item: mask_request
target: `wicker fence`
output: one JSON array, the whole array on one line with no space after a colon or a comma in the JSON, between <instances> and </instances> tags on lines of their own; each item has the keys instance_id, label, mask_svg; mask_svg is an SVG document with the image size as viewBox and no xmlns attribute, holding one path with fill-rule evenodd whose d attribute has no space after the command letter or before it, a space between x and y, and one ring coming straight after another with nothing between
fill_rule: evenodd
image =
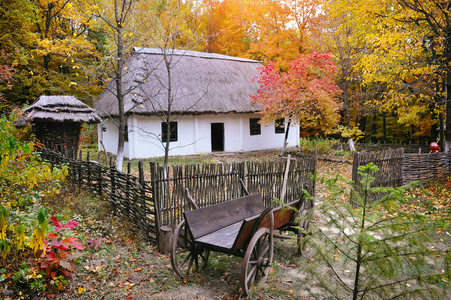
<instances>
[{"instance_id":1,"label":"wicker fence","mask_svg":"<svg viewBox=\"0 0 451 300\"><path fill-rule=\"evenodd\" d=\"M420 154L406 154L404 158L404 162L402 171L403 177L403 184L407 184L413 181L418 181L423 182L433 178L447 174L451 171L451 157L450 153L446 153L440 152L441 153Z\"/></svg>"},{"instance_id":2,"label":"wicker fence","mask_svg":"<svg viewBox=\"0 0 451 300\"><path fill-rule=\"evenodd\" d=\"M423 182L441 175L451 172L450 165L451 154L443 153L426 153L422 154L421 151L416 154L405 154L403 148L378 152L367 152L355 153L353 159L352 180L359 185L361 178L357 171L358 167L371 162L378 166L380 170L374 174L375 180L372 185L376 187L396 187L404 185L414 181L418 181Z\"/></svg>"},{"instance_id":3,"label":"wicker fence","mask_svg":"<svg viewBox=\"0 0 451 300\"><path fill-rule=\"evenodd\" d=\"M308 176L316 172L316 156L293 158L288 165L286 158L264 162L246 162L227 164L215 164L175 166L169 168L167 177L163 176L163 167L151 162L148 166L139 165L138 175L131 174L129 164L128 173L118 172L112 167L104 166L96 161L91 160L87 157L86 161L69 159L58 153L42 148L40 157L54 164L68 164L70 168L70 177L77 185L88 187L98 195L106 195L118 215L124 216L134 224L138 233L150 242L158 241L159 230L163 224L174 228L182 218L184 210L188 208L185 195L185 188L189 190L191 195L200 207L207 206L232 199L243 195L244 191L239 179L241 179L250 193L261 193L268 206L274 198L281 198L286 166L290 166L286 178L286 191L283 201L287 203L296 200L301 199L304 187L312 196L315 191L315 182ZM314 205L309 202L306 207Z\"/></svg>"},{"instance_id":4,"label":"wicker fence","mask_svg":"<svg viewBox=\"0 0 451 300\"><path fill-rule=\"evenodd\" d=\"M71 180L79 186L87 187L98 196L107 195L115 214L123 216L133 223L135 232L143 237L145 240L153 243L157 241L158 235L158 228L156 208L152 195L153 191L149 182L144 181L144 173L142 164L140 164L139 173L139 177L129 173L119 172L113 167L104 166L95 161L89 160L89 155L86 161L69 159L57 152L42 148L40 152L41 157L55 165L65 164L69 164L69 171Z\"/></svg>"},{"instance_id":5,"label":"wicker fence","mask_svg":"<svg viewBox=\"0 0 451 300\"><path fill-rule=\"evenodd\" d=\"M285 171L287 164L286 158L264 162L253 162L249 161L239 163L174 166L169 171L170 177L164 181L163 167L155 166L154 184L156 197L161 208L161 224L165 225L174 226L181 221L183 213L187 206L185 195L185 188L187 188L199 207L204 207L239 197L244 195L244 191L240 182L240 178L250 193L261 193L266 205L270 205L274 198L281 198ZM314 195L315 183L308 175L316 172L316 158L312 156L294 159L290 162L286 185L286 190L283 202L288 203L300 199L303 192L302 189L306 189L309 194ZM313 203L308 203L307 207L313 206Z\"/></svg>"}]
</instances>

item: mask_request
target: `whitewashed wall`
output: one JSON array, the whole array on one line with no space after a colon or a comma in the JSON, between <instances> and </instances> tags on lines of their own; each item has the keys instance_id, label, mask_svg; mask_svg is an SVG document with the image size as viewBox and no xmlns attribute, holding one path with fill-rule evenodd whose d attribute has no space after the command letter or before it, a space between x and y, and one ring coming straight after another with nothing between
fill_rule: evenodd
<instances>
[{"instance_id":1,"label":"whitewashed wall","mask_svg":"<svg viewBox=\"0 0 451 300\"><path fill-rule=\"evenodd\" d=\"M224 152L237 152L281 148L284 137L283 133L276 134L274 124L267 126L261 125L261 135L250 135L250 130L249 119L260 117L256 114L247 114L243 115L231 114L220 114L216 115L182 116L176 119L178 123L178 140L170 143L170 155L185 155L205 153L211 153L211 123L224 123ZM134 115L128 118L129 142L125 142L124 155L131 159L154 157L164 155L163 146L159 140L161 132L161 119L154 117ZM103 123L107 130L103 134L103 143L107 152L113 153L117 153L117 142L118 130L115 124L110 119ZM299 146L299 126L292 126L289 132L288 147ZM101 130L102 124L99 127L99 139L102 135ZM98 149L102 149L100 143Z\"/></svg>"}]
</instances>

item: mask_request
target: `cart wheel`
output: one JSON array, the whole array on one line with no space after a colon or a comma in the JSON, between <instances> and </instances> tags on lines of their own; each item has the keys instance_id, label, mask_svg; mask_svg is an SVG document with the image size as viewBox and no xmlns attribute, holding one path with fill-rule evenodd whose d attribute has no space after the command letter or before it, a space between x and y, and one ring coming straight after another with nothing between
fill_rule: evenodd
<instances>
[{"instance_id":1,"label":"cart wheel","mask_svg":"<svg viewBox=\"0 0 451 300\"><path fill-rule=\"evenodd\" d=\"M299 228L297 232L297 247L298 253L302 255L304 253L302 253L304 249L305 244L304 242L304 238L309 229L309 224L307 216L307 210L303 210L300 214L300 217Z\"/></svg>"},{"instance_id":2,"label":"cart wheel","mask_svg":"<svg viewBox=\"0 0 451 300\"><path fill-rule=\"evenodd\" d=\"M180 222L175 231L172 243L171 258L171 263L175 272L183 279L199 271L205 267L207 263L209 255L209 250L198 244L195 244L191 235L185 225L185 221Z\"/></svg>"},{"instance_id":3,"label":"cart wheel","mask_svg":"<svg viewBox=\"0 0 451 300\"><path fill-rule=\"evenodd\" d=\"M273 241L273 237L268 228L260 228L253 236L247 248L241 268L241 284L246 295L249 295L254 285L264 281L269 273L271 268L273 257L273 250L274 246Z\"/></svg>"}]
</instances>

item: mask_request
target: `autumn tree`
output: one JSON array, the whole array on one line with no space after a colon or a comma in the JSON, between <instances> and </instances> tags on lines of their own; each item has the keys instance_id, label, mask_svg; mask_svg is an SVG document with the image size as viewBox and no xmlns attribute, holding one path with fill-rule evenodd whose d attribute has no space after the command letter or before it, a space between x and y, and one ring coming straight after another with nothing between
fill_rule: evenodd
<instances>
[{"instance_id":1,"label":"autumn tree","mask_svg":"<svg viewBox=\"0 0 451 300\"><path fill-rule=\"evenodd\" d=\"M250 48L247 54L252 58L263 61L273 61L280 67L286 69L289 61L294 60L297 56L306 54L312 51L317 51L322 50L313 42L318 39L322 26L322 19L325 17L320 8L319 1L313 0L295 0L285 1L263 0L248 0L245 7L246 17L249 21L247 32L250 40Z\"/></svg>"},{"instance_id":2,"label":"autumn tree","mask_svg":"<svg viewBox=\"0 0 451 300\"><path fill-rule=\"evenodd\" d=\"M284 117L287 127L282 153L286 146L286 142L290 125L294 123L298 123L304 131L312 130L323 133L332 133L338 125L339 121L339 111L340 105L337 98L340 91L335 82L335 77L337 74L337 69L332 60L330 54L315 53L305 57L300 57L290 62L287 72L282 72L277 68L275 63L271 62L259 70L261 74L257 79L260 85L256 95L252 95L252 101L261 106L263 115L262 122L268 124Z\"/></svg>"},{"instance_id":3,"label":"autumn tree","mask_svg":"<svg viewBox=\"0 0 451 300\"><path fill-rule=\"evenodd\" d=\"M26 0L4 0L0 6L0 26L2 29L0 33L0 48L6 53L8 53L8 57L4 58L4 63L9 65L15 64L14 80L11 84L11 88L3 91L5 99L5 105L16 104L20 104L27 100L31 101L36 94L41 94L41 87L33 81L33 77L31 74L35 73L35 66L32 65L31 58L28 54L33 45L35 38L35 34L33 31L34 4L30 1Z\"/></svg>"},{"instance_id":4,"label":"autumn tree","mask_svg":"<svg viewBox=\"0 0 451 300\"><path fill-rule=\"evenodd\" d=\"M263 0L226 0L222 1L212 0L202 0L202 9L203 30L205 45L205 51L259 60L263 62L274 61L280 67L287 69L287 62L312 51L320 49L323 44L320 40L323 32L325 16L318 0L295 0L285 1Z\"/></svg>"},{"instance_id":5,"label":"autumn tree","mask_svg":"<svg viewBox=\"0 0 451 300\"><path fill-rule=\"evenodd\" d=\"M441 116L444 110L443 91L443 73L443 67L438 67L439 57L443 57L443 42L446 38L443 31L440 38L431 38L431 24L446 24L446 14L439 15L440 9L436 8L435 21L424 19L418 12L409 11L406 1L389 0L376 2L356 1L336 1L328 3L333 10L349 16L347 25L337 28L343 33L350 25L354 30L355 36L360 39L359 46L359 60L353 69L361 75L362 82L361 86L367 91L374 91L374 95L365 101L365 106L377 109L382 116L383 124L386 124L387 116L395 115L400 125L404 126L405 131L416 128L415 136L431 136L432 141L437 136L436 132L437 116ZM416 1L417 8L430 9L437 6L431 1ZM386 136L386 131L384 126L384 141Z\"/></svg>"},{"instance_id":6,"label":"autumn tree","mask_svg":"<svg viewBox=\"0 0 451 300\"><path fill-rule=\"evenodd\" d=\"M147 44L160 50L162 61L166 72L165 76L159 77L152 74L147 74L149 80L159 81L167 97L162 106L155 102L151 95L145 98L143 102L137 103L137 105L142 105L149 102L155 113L165 125L166 131L161 135L156 135L163 147L164 151L164 175L167 176L167 171L169 154L171 147L171 139L167 138L163 142L163 135L170 138L172 130L171 124L176 121L180 114L173 113L172 109L174 104L180 97L178 89L178 83L173 81L172 71L179 61L183 59L183 50L195 49L199 44L198 35L199 27L194 24L187 21L194 8L189 4L193 3L189 1L184 2L178 0L174 1L167 1L165 7L156 9L154 14L147 14L146 17L149 21L149 35L146 36ZM152 70L152 67L148 69Z\"/></svg>"},{"instance_id":7,"label":"autumn tree","mask_svg":"<svg viewBox=\"0 0 451 300\"><path fill-rule=\"evenodd\" d=\"M8 105L3 103L5 103L5 99L3 93L1 92L10 88L10 83L14 73L14 65L12 65L8 64L7 59L8 61L8 55L6 55L3 51L1 52L0 53L0 112L2 112L6 107L7 109Z\"/></svg>"},{"instance_id":8,"label":"autumn tree","mask_svg":"<svg viewBox=\"0 0 451 300\"><path fill-rule=\"evenodd\" d=\"M0 7L0 21L2 28L0 43L0 48L10 54L10 63L17 65L11 89L4 94L9 103L20 104L33 101L42 94L71 94L90 103L99 91L98 78L92 76L92 65L98 64L98 57L94 46L95 42L90 35L90 18L84 18L74 6L72 1L50 0L5 0Z\"/></svg>"},{"instance_id":9,"label":"autumn tree","mask_svg":"<svg viewBox=\"0 0 451 300\"><path fill-rule=\"evenodd\" d=\"M434 83L434 103L446 111L446 123L443 125L443 118L440 126L441 130L441 139L444 143L442 147L445 152L450 151L451 145L451 71L450 67L451 63L451 19L450 14L451 6L451 2L447 1L419 0L396 0L405 12L405 15L395 19L402 24L409 24L419 32L422 32L421 39L421 47L427 55L427 62L431 68ZM441 119L444 116L440 115ZM443 131L446 127L446 132Z\"/></svg>"},{"instance_id":10,"label":"autumn tree","mask_svg":"<svg viewBox=\"0 0 451 300\"><path fill-rule=\"evenodd\" d=\"M193 14L196 9L191 1L158 1L136 0L116 0L113 7L94 1L78 3L84 13L101 22L108 38L112 41L108 46L109 51L106 56L112 71L110 77L114 83L106 88L117 98L118 113L117 118L112 118L118 128L118 142L116 168L121 171L123 162L125 137L127 130L141 130L127 125L127 116L135 107L148 104L151 108L155 104L151 95L146 95L145 100L135 102L130 106L125 107L125 98L137 91L146 80L162 80L152 77L153 66L144 72L133 73L125 63L134 51L139 51L140 47L156 48L161 49L162 57L168 73L168 82L163 83L164 87L168 89L168 110L159 115L164 123L169 124L172 120L170 105L172 98L172 88L175 83L171 82L171 69L176 62L172 58L171 52L178 48L187 49L193 46L192 38L196 30L197 19ZM165 149L166 165L169 152L170 141L163 141L159 133L142 133L159 139ZM123 83L127 77L127 85ZM155 112L161 112L157 107Z\"/></svg>"},{"instance_id":11,"label":"autumn tree","mask_svg":"<svg viewBox=\"0 0 451 300\"><path fill-rule=\"evenodd\" d=\"M214 0L203 0L202 5L203 13L201 14L202 24L202 29L204 37L204 51L212 53L216 53L234 56L243 56L249 50L250 40L247 32L250 21L246 16L246 9L244 9L244 1L238 0L226 0L222 1Z\"/></svg>"},{"instance_id":12,"label":"autumn tree","mask_svg":"<svg viewBox=\"0 0 451 300\"><path fill-rule=\"evenodd\" d=\"M71 0L34 0L34 25L33 29L35 33L35 48L30 51L31 60L38 65L35 76L40 76L41 84L45 86L44 91L52 94L59 93L63 94L70 93L83 100L84 99L92 101L99 91L96 79L91 76L92 74L91 62L98 57L93 41L89 37L90 18L85 16L80 13Z\"/></svg>"},{"instance_id":13,"label":"autumn tree","mask_svg":"<svg viewBox=\"0 0 451 300\"><path fill-rule=\"evenodd\" d=\"M376 116L378 113L377 108L365 104L368 100L379 99L382 95L382 90L381 85L377 84L369 85L363 85L362 71L358 68L358 64L365 54L365 42L364 37L358 29L358 24L355 20L355 11L347 7L339 1L335 2L330 2L324 8L328 16L327 29L328 34L326 46L329 52L333 54L333 57L339 71L337 77L337 84L340 88L342 92L339 97L343 105L341 110L342 120L342 126L339 127L343 138L352 138L355 140L362 138L366 135L366 121L368 116L372 116L373 125L369 136L374 138Z\"/></svg>"}]
</instances>

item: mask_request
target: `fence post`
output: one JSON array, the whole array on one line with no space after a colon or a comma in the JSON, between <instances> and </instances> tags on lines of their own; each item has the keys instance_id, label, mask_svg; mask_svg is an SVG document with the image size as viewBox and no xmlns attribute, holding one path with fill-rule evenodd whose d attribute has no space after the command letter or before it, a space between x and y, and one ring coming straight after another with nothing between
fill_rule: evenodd
<instances>
[{"instance_id":1,"label":"fence post","mask_svg":"<svg viewBox=\"0 0 451 300\"><path fill-rule=\"evenodd\" d=\"M128 202L131 202L130 195L130 181L131 167L131 163L132 162L128 161L127 166L127 175L129 176L126 176L125 194L125 198L126 198Z\"/></svg>"},{"instance_id":2,"label":"fence post","mask_svg":"<svg viewBox=\"0 0 451 300\"><path fill-rule=\"evenodd\" d=\"M160 230L161 224L161 210L159 200L158 185L158 181L159 181L157 177L158 172L157 171L157 165L155 161L149 163L150 167L152 196L154 201L155 218L156 232L156 240L159 241Z\"/></svg>"},{"instance_id":3,"label":"fence post","mask_svg":"<svg viewBox=\"0 0 451 300\"><path fill-rule=\"evenodd\" d=\"M285 196L286 192L287 185L289 172L291 160L291 156L292 155L288 154L287 161L284 174L283 179L282 189L280 197L280 201L284 203Z\"/></svg>"},{"instance_id":4,"label":"fence post","mask_svg":"<svg viewBox=\"0 0 451 300\"><path fill-rule=\"evenodd\" d=\"M113 201L112 202L114 213L116 213L116 200L117 202L116 195L116 175L115 177L116 170L114 166L110 166L110 174L111 190L111 194L110 196Z\"/></svg>"},{"instance_id":5,"label":"fence post","mask_svg":"<svg viewBox=\"0 0 451 300\"><path fill-rule=\"evenodd\" d=\"M239 179L244 186L245 187L241 187L241 196L244 196L248 194L249 192L249 186L247 182L246 182L245 163L243 162L239 162L238 165ZM241 186L241 184L238 185Z\"/></svg>"},{"instance_id":6,"label":"fence post","mask_svg":"<svg viewBox=\"0 0 451 300\"><path fill-rule=\"evenodd\" d=\"M92 189L91 188L91 176L90 159L90 154L91 153L87 152L86 160L87 168L87 184L88 188Z\"/></svg>"},{"instance_id":7,"label":"fence post","mask_svg":"<svg viewBox=\"0 0 451 300\"><path fill-rule=\"evenodd\" d=\"M102 171L103 167L102 166L99 160L97 167L98 169L97 175L98 189L98 195L101 196L103 191L102 188L102 183L103 185L102 178L103 180Z\"/></svg>"},{"instance_id":8,"label":"fence post","mask_svg":"<svg viewBox=\"0 0 451 300\"><path fill-rule=\"evenodd\" d=\"M77 164L77 175L78 187L81 188L81 186L83 178L81 163L82 163L82 150L80 150Z\"/></svg>"},{"instance_id":9,"label":"fence post","mask_svg":"<svg viewBox=\"0 0 451 300\"><path fill-rule=\"evenodd\" d=\"M355 185L359 185L360 183L359 179L358 170L360 163L360 156L358 152L354 152L353 158L352 173L352 181L353 181ZM354 202L355 197L354 196L352 190L351 191L350 200L352 205L355 207L356 205Z\"/></svg>"}]
</instances>

